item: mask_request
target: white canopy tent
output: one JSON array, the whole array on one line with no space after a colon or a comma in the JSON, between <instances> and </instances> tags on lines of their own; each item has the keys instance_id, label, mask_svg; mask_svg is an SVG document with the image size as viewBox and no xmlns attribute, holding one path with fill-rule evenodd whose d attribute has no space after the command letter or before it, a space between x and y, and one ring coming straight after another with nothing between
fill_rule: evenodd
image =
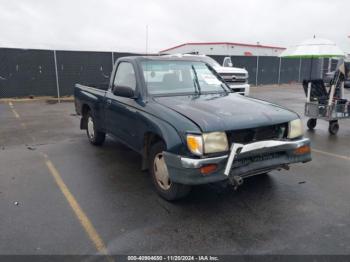
<instances>
[{"instance_id":1,"label":"white canopy tent","mask_svg":"<svg viewBox=\"0 0 350 262\"><path fill-rule=\"evenodd\" d=\"M280 54L280 57L287 58L311 58L310 67L310 81L311 79L312 74L313 58L324 58L341 57L345 57L346 55L335 43L327 39L317 38L315 36L311 39L305 40L299 44L292 46L288 48ZM308 85L307 99L308 103L310 101L311 81ZM332 87L331 94L335 93L334 92L334 87Z\"/></svg>"},{"instance_id":2,"label":"white canopy tent","mask_svg":"<svg viewBox=\"0 0 350 262\"><path fill-rule=\"evenodd\" d=\"M314 37L314 38L306 40L298 44L287 49L280 54L280 57L291 58L319 58L344 57L345 53L333 42L327 39L318 38Z\"/></svg>"}]
</instances>

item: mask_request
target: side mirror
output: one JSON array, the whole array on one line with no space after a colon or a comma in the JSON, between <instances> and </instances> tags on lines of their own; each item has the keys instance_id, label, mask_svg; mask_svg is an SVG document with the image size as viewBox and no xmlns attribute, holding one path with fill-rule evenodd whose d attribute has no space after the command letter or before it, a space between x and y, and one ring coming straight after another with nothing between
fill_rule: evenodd
<instances>
[{"instance_id":1,"label":"side mirror","mask_svg":"<svg viewBox=\"0 0 350 262\"><path fill-rule=\"evenodd\" d=\"M133 98L135 97L135 93L133 89L129 87L125 86L114 86L113 89L113 94L117 96L125 97L129 98Z\"/></svg>"}]
</instances>

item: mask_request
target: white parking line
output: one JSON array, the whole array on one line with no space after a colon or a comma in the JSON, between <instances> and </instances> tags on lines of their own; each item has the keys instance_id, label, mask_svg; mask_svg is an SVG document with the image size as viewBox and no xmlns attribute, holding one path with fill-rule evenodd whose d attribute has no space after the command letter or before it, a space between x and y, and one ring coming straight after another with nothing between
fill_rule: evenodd
<instances>
[{"instance_id":1,"label":"white parking line","mask_svg":"<svg viewBox=\"0 0 350 262\"><path fill-rule=\"evenodd\" d=\"M346 156L332 153L316 149L312 149L312 152L314 152L325 155L341 159L350 161L350 156Z\"/></svg>"}]
</instances>

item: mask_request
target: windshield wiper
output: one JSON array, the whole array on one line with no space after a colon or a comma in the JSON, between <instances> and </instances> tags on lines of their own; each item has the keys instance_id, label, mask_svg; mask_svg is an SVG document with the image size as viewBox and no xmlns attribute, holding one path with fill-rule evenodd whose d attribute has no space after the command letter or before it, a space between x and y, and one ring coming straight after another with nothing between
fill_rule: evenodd
<instances>
[{"instance_id":1,"label":"windshield wiper","mask_svg":"<svg viewBox=\"0 0 350 262\"><path fill-rule=\"evenodd\" d=\"M233 91L229 88L229 86L228 85L220 75L221 74L219 74L210 66L206 65L209 70L219 79L221 83L220 85L226 93L230 92L229 93Z\"/></svg>"},{"instance_id":2,"label":"windshield wiper","mask_svg":"<svg viewBox=\"0 0 350 262\"><path fill-rule=\"evenodd\" d=\"M197 73L193 65L191 66L195 77L194 78L194 86L199 95L201 94L201 89L198 79Z\"/></svg>"}]
</instances>

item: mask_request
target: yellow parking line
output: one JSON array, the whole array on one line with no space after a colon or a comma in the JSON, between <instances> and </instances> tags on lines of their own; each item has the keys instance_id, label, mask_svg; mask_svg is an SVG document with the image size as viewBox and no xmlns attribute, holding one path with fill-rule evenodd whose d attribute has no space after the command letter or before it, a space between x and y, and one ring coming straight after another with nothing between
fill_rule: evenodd
<instances>
[{"instance_id":1,"label":"yellow parking line","mask_svg":"<svg viewBox=\"0 0 350 262\"><path fill-rule=\"evenodd\" d=\"M314 149L312 149L312 152L314 152L325 155L333 157L340 158L338 159L350 160L350 156L346 156L332 153L320 150Z\"/></svg>"},{"instance_id":2,"label":"yellow parking line","mask_svg":"<svg viewBox=\"0 0 350 262\"><path fill-rule=\"evenodd\" d=\"M14 108L13 104L11 101L8 103L10 108L11 108L11 110L17 119L21 118L20 117L20 116Z\"/></svg>"},{"instance_id":3,"label":"yellow parking line","mask_svg":"<svg viewBox=\"0 0 350 262\"><path fill-rule=\"evenodd\" d=\"M8 103L11 109L11 110L16 118L20 120L21 118L20 116L15 109L13 104L11 101ZM26 123L25 123L21 121L20 122L20 123L23 128L23 129L27 129L27 127ZM30 135L31 134L27 134L33 141L34 142L36 141L35 137Z\"/></svg>"},{"instance_id":4,"label":"yellow parking line","mask_svg":"<svg viewBox=\"0 0 350 262\"><path fill-rule=\"evenodd\" d=\"M15 109L12 109L12 111L16 118L19 119L20 117L20 116Z\"/></svg>"},{"instance_id":5,"label":"yellow parking line","mask_svg":"<svg viewBox=\"0 0 350 262\"><path fill-rule=\"evenodd\" d=\"M43 154L45 158L45 162L48 168L56 183L74 212L77 218L96 248L98 252L102 254L107 255L107 249L102 239L99 235L91 222L80 206L77 201L64 182L60 175L58 171L53 164L48 158L47 160L47 155ZM110 260L111 260L111 257L106 257Z\"/></svg>"}]
</instances>

